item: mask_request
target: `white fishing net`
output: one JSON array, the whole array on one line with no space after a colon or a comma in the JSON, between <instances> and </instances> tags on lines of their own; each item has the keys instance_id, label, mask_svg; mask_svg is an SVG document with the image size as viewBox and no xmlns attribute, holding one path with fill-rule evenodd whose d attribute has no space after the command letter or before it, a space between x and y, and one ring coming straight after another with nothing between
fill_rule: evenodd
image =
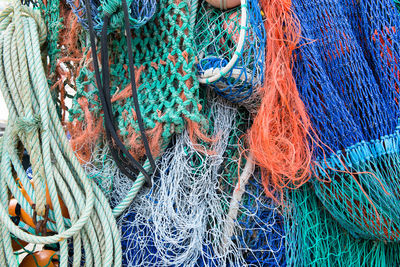
<instances>
[{"instance_id":1,"label":"white fishing net","mask_svg":"<svg viewBox=\"0 0 400 267\"><path fill-rule=\"evenodd\" d=\"M233 191L237 182L237 166L240 160L239 153L229 155L229 150L239 150L237 143L230 140L237 139L244 133L237 130L238 110L219 100L212 103L210 109L210 121L214 121L213 136L216 141L209 147L202 147L214 152L209 154L199 153L199 147L193 144L186 132L177 137L173 147L167 150L160 161L159 177L155 179L153 187L144 189L118 221L121 231L122 246L125 252L124 263L128 266L225 266L229 264L233 266L242 266L246 265L261 266L266 259L278 265L281 260L277 254L282 253L284 245L284 235L280 228L276 229L278 225L277 218L281 218L277 208L264 196L259 178L251 175L249 184L242 197L242 202L238 206L238 217L232 221L232 232L226 231L227 217ZM120 189L116 186L115 191Z\"/></svg>"}]
</instances>

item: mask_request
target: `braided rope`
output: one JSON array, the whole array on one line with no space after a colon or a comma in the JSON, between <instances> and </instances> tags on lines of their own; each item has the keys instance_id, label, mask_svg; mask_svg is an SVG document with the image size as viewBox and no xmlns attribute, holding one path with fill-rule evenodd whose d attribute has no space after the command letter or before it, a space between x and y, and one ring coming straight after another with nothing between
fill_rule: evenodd
<instances>
[{"instance_id":1,"label":"braided rope","mask_svg":"<svg viewBox=\"0 0 400 267\"><path fill-rule=\"evenodd\" d=\"M143 173L140 173L135 181L132 186L128 193L124 198L117 206L113 208L112 212L115 217L117 217L121 215L129 206L140 190L146 181L144 176ZM151 166L148 160L147 160L143 166L146 171L146 172L150 170Z\"/></svg>"}]
</instances>

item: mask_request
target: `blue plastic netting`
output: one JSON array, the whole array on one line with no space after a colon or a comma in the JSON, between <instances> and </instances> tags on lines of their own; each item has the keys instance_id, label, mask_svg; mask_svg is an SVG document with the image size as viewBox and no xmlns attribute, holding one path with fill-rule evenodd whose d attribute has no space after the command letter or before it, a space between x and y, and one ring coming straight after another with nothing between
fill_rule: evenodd
<instances>
[{"instance_id":1,"label":"blue plastic netting","mask_svg":"<svg viewBox=\"0 0 400 267\"><path fill-rule=\"evenodd\" d=\"M400 18L392 0L368 0L322 1L293 0L293 7L301 25L302 41L298 50L295 74L299 90L309 112L314 128L320 139L321 147L316 149L317 162L316 175L324 181L315 179L315 189L322 202L336 219L355 236L365 238L391 241L400 240L400 199L398 194L400 187L399 178L399 133L398 128L399 108L398 104L400 68L399 31Z\"/></svg>"}]
</instances>

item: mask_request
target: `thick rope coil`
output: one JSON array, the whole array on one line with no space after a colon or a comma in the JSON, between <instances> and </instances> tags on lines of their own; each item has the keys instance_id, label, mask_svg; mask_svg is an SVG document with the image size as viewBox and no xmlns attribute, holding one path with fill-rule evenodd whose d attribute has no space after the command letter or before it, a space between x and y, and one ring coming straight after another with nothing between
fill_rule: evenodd
<instances>
[{"instance_id":1,"label":"thick rope coil","mask_svg":"<svg viewBox=\"0 0 400 267\"><path fill-rule=\"evenodd\" d=\"M69 145L68 141L57 114L56 108L52 100L43 65L40 47L46 37L46 28L44 22L36 11L20 4L19 0L16 0L14 7L10 7L0 14L0 87L10 112L7 128L1 146L0 209L2 244L0 251L0 265L5 266L18 266L11 245L10 234L23 241L36 244L47 244L60 243L60 266L67 266L70 260L68 244L70 240L73 245L72 262L73 266L81 266L83 256L87 266L121 266L121 249L119 233L112 213L103 194L87 176ZM52 231L54 235L42 236L34 235L22 229L23 224L17 225L11 220L7 210L10 197L15 198L27 214L33 219L33 208L27 198L22 194L14 176L15 174L34 205L38 215L44 215L46 205L53 204L49 214L49 220L44 227ZM32 166L34 186L32 186L19 158L18 144L22 144L29 154ZM69 214L69 219L62 216L59 197L64 202ZM50 199L46 199L46 187L48 188Z\"/></svg>"}]
</instances>

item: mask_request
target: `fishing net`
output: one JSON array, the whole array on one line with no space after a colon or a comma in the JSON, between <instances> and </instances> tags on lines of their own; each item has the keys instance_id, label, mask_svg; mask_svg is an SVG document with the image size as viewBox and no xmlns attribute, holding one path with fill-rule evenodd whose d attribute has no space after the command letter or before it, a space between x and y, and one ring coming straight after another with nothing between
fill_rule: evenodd
<instances>
[{"instance_id":1,"label":"fishing net","mask_svg":"<svg viewBox=\"0 0 400 267\"><path fill-rule=\"evenodd\" d=\"M399 15L391 0L369 1L308 1L294 0L293 7L302 27L302 39L297 58L296 73L299 90L308 110L314 127L321 141L321 147L315 150L317 161L315 169L315 191L331 214L354 236L363 238L390 241L399 241L400 219L399 214L399 163L398 146L399 134L398 127L399 109L398 105L399 71Z\"/></svg>"},{"instance_id":2,"label":"fishing net","mask_svg":"<svg viewBox=\"0 0 400 267\"><path fill-rule=\"evenodd\" d=\"M394 2L397 9L400 10L400 1L399 0L395 0L392 2Z\"/></svg>"},{"instance_id":3,"label":"fishing net","mask_svg":"<svg viewBox=\"0 0 400 267\"><path fill-rule=\"evenodd\" d=\"M218 137L211 146L204 144L203 150L211 150L210 155L198 152L199 146L192 143L186 131L177 136L173 146L166 151L160 162L160 175L155 181L153 187L142 192L118 221L121 228L121 239L124 253L123 262L126 266L241 266L245 265L256 266L278 266L284 263L284 243L283 220L276 206L264 196L258 175L253 175L249 172L249 182L244 182L235 189L238 182L238 172L245 173L244 158L240 162L240 137L247 127L246 122L238 111L225 103L217 102L208 106L212 137ZM232 200L235 191L243 190L241 197L237 199L238 203ZM235 212L229 212L236 206L237 215L227 217Z\"/></svg>"},{"instance_id":4,"label":"fishing net","mask_svg":"<svg viewBox=\"0 0 400 267\"><path fill-rule=\"evenodd\" d=\"M396 243L389 243L382 241L373 241L354 238L353 235L343 228L339 224L324 207L316 195L313 189L310 185L306 185L299 189L287 192L287 207L285 221L287 257L286 256L288 266L393 266L398 266L400 263L399 251L400 245Z\"/></svg>"},{"instance_id":5,"label":"fishing net","mask_svg":"<svg viewBox=\"0 0 400 267\"><path fill-rule=\"evenodd\" d=\"M258 104L258 88L262 85L264 77L265 53L265 30L258 1L254 0L242 1L242 6L224 11L213 7L205 1L199 1L199 5L197 9L197 19L194 32L194 38L197 49L197 54L199 63L197 64L199 81L211 87L220 95L233 102L242 104L253 111Z\"/></svg>"},{"instance_id":6,"label":"fishing net","mask_svg":"<svg viewBox=\"0 0 400 267\"><path fill-rule=\"evenodd\" d=\"M111 15L109 27L109 31L113 31L122 28L124 22L123 17L124 19L121 3L120 1L91 0L90 0L90 5L92 17L94 24L94 29L98 32L102 30L104 13ZM132 0L127 2L129 9L129 20L131 28L138 28L148 22L156 12L157 2L154 0ZM79 22L88 30L87 12L87 8L84 0L67 0L67 2L71 7Z\"/></svg>"},{"instance_id":7,"label":"fishing net","mask_svg":"<svg viewBox=\"0 0 400 267\"><path fill-rule=\"evenodd\" d=\"M263 182L266 193L272 198L276 198L275 192L279 192L278 196L283 197L283 188L297 188L310 179L312 174L310 166L312 158L313 140L308 137L311 130L311 123L304 105L299 95L293 73L293 52L298 46L300 30L296 16L291 9L291 1L261 0L260 4L265 15L264 24L266 31L265 81L260 90L260 104L254 117L253 125L248 134L249 147L254 156L256 162L263 171Z\"/></svg>"},{"instance_id":8,"label":"fishing net","mask_svg":"<svg viewBox=\"0 0 400 267\"><path fill-rule=\"evenodd\" d=\"M201 106L198 99L199 86L195 73L195 59L193 45L188 37L192 32L189 22L189 12L188 5L184 2L165 1L159 4L169 8L161 8L152 21L139 29L132 31L133 39L135 73L139 104L144 123L145 132L153 155L160 155L162 151L169 142L173 134L182 132L187 125L193 138L202 135L200 130L208 124L200 114ZM76 79L76 94L69 110L70 116L69 130L71 134L71 143L82 162L89 161L94 148L102 143L103 121L100 102L98 98L98 90L95 82L91 56L91 50L86 50L79 68L79 75ZM128 67L128 56L126 50L126 38L121 33L111 33L108 51L110 51L110 92L115 124L119 135L130 152L135 159L141 159L145 154L134 105Z\"/></svg>"}]
</instances>

